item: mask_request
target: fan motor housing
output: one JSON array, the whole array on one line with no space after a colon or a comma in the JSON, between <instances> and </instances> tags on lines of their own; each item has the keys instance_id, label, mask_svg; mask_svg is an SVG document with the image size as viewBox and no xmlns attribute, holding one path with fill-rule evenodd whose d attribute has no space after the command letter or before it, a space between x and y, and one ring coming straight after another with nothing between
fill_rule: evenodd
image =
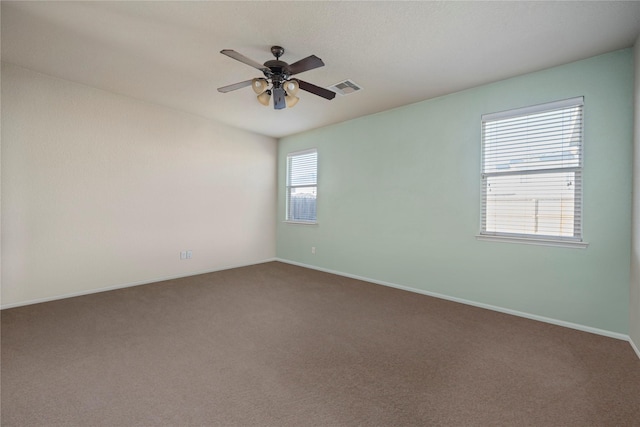
<instances>
[{"instance_id":1,"label":"fan motor housing","mask_svg":"<svg viewBox=\"0 0 640 427\"><path fill-rule=\"evenodd\" d=\"M278 60L269 60L264 63L264 66L268 67L273 75L280 75L284 76L284 78L288 77L289 73L289 66L286 62Z\"/></svg>"}]
</instances>

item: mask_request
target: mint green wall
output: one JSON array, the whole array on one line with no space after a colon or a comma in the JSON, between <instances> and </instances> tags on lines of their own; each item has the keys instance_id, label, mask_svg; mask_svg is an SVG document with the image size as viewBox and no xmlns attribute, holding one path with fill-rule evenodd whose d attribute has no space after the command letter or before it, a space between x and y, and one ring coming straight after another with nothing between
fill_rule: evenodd
<instances>
[{"instance_id":1,"label":"mint green wall","mask_svg":"<svg viewBox=\"0 0 640 427\"><path fill-rule=\"evenodd\" d=\"M631 209L633 55L628 49L553 68L281 139L279 143L277 258L455 297L622 334L628 334ZM479 230L480 155L480 120L481 114L568 98L585 95L584 237L590 244L587 249L577 249L479 241L475 237ZM318 226L284 224L285 157L288 152L313 147L318 148Z\"/></svg>"}]
</instances>

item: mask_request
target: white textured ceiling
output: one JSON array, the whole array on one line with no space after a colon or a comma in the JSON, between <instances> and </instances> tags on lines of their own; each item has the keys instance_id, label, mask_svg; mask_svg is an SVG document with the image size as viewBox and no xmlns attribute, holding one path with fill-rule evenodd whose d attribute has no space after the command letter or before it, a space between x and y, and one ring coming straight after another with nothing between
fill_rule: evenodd
<instances>
[{"instance_id":1,"label":"white textured ceiling","mask_svg":"<svg viewBox=\"0 0 640 427\"><path fill-rule=\"evenodd\" d=\"M640 2L396 2L1 2L2 60L40 72L214 119L241 128L276 138L370 114L483 84L631 46L640 31ZM259 104L249 87L225 94L217 92L218 87L260 76L261 72L218 53L223 49L233 49L261 63L272 58L269 47L280 44L287 50L282 59L290 64L311 54L321 57L327 66L300 74L300 78L325 88L349 77L363 87L363 91L329 101L302 91L296 108L277 111Z\"/></svg>"}]
</instances>

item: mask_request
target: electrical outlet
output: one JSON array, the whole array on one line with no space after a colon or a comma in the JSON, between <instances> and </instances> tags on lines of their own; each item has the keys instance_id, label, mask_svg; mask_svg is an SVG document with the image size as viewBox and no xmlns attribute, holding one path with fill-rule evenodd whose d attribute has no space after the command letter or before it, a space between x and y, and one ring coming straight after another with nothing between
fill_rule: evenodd
<instances>
[{"instance_id":1,"label":"electrical outlet","mask_svg":"<svg viewBox=\"0 0 640 427\"><path fill-rule=\"evenodd\" d=\"M314 254L314 256L316 252L316 248L315 247L311 247L311 254Z\"/></svg>"},{"instance_id":2,"label":"electrical outlet","mask_svg":"<svg viewBox=\"0 0 640 427\"><path fill-rule=\"evenodd\" d=\"M186 259L192 259L193 255L192 250L187 250L186 253Z\"/></svg>"}]
</instances>

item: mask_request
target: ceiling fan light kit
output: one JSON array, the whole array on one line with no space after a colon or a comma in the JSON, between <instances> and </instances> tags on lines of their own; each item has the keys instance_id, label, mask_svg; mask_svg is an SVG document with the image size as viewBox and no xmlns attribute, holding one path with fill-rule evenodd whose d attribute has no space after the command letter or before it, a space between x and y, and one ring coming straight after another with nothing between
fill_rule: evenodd
<instances>
[{"instance_id":1,"label":"ceiling fan light kit","mask_svg":"<svg viewBox=\"0 0 640 427\"><path fill-rule=\"evenodd\" d=\"M258 101L263 105L266 106L270 105L269 104L271 93L269 90L267 90L257 96Z\"/></svg>"},{"instance_id":2,"label":"ceiling fan light kit","mask_svg":"<svg viewBox=\"0 0 640 427\"><path fill-rule=\"evenodd\" d=\"M271 50L276 59L267 61L263 64L256 62L233 50L227 49L222 50L221 53L255 68L263 72L265 78L257 78L218 88L219 92L225 93L251 85L257 96L258 101L263 105L268 106L272 95L273 99L274 109L290 108L296 105L299 99L296 95L300 89L329 100L333 99L337 93L329 90L295 78L290 76L324 66L323 60L314 55L309 56L290 65L278 59L284 54L284 48L272 45Z\"/></svg>"},{"instance_id":3,"label":"ceiling fan light kit","mask_svg":"<svg viewBox=\"0 0 640 427\"><path fill-rule=\"evenodd\" d=\"M283 86L287 94L291 96L295 96L297 93L299 89L299 85L296 80L293 80L285 82Z\"/></svg>"},{"instance_id":4,"label":"ceiling fan light kit","mask_svg":"<svg viewBox=\"0 0 640 427\"><path fill-rule=\"evenodd\" d=\"M266 79L262 78L254 78L252 81L252 85L254 92L258 95L262 94L264 92L268 89L268 82Z\"/></svg>"},{"instance_id":5,"label":"ceiling fan light kit","mask_svg":"<svg viewBox=\"0 0 640 427\"><path fill-rule=\"evenodd\" d=\"M288 95L285 97L285 101L287 108L291 108L297 104L299 100L299 98L295 96L292 96Z\"/></svg>"}]
</instances>

